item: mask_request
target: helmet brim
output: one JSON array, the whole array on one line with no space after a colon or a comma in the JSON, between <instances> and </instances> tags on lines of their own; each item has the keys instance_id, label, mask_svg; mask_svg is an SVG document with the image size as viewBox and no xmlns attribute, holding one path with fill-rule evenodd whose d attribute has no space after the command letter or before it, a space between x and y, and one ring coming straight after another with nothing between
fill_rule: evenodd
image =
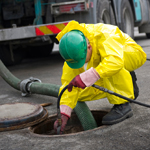
<instances>
[{"instance_id":1,"label":"helmet brim","mask_svg":"<svg viewBox=\"0 0 150 150\"><path fill-rule=\"evenodd\" d=\"M70 68L74 69L78 69L82 67L83 67L84 63L85 65L86 58L87 57L84 58L78 62L73 63L71 62L66 61L66 62Z\"/></svg>"}]
</instances>

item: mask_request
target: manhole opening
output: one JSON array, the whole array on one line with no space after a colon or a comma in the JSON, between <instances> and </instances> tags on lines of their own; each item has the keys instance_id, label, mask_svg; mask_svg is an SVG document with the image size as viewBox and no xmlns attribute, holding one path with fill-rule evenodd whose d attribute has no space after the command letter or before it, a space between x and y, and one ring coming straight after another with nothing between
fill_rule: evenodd
<instances>
[{"instance_id":1,"label":"manhole opening","mask_svg":"<svg viewBox=\"0 0 150 150\"><path fill-rule=\"evenodd\" d=\"M47 135L56 135L54 130L53 127L55 120L56 122L57 116L58 115L52 115L54 116L50 116L43 122L38 124L31 127L30 126L30 131L36 134ZM70 119L69 120L65 129L64 134L68 134L80 132L84 131L82 126L76 114L73 112ZM102 126L102 120L103 116L107 114L109 112L103 111L91 111L95 120L97 123L98 127Z\"/></svg>"}]
</instances>

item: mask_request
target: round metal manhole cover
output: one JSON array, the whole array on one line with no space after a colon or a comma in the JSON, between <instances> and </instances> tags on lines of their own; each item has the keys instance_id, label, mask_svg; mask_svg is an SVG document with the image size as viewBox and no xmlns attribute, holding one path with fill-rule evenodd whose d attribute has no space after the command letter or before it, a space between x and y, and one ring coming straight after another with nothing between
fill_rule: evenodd
<instances>
[{"instance_id":1,"label":"round metal manhole cover","mask_svg":"<svg viewBox=\"0 0 150 150\"><path fill-rule=\"evenodd\" d=\"M12 130L19 129L31 126L36 124L46 119L48 116L47 110L42 107L42 106L38 104L28 103L9 103L11 104L6 104L0 105L0 111L1 109L0 118L0 131Z\"/></svg>"}]
</instances>

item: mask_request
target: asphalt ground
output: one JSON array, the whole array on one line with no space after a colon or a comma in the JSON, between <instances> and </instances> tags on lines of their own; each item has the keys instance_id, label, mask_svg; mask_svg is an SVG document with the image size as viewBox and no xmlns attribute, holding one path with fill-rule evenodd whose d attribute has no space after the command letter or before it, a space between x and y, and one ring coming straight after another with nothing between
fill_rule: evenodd
<instances>
[{"instance_id":1,"label":"asphalt ground","mask_svg":"<svg viewBox=\"0 0 150 150\"><path fill-rule=\"evenodd\" d=\"M28 128L17 130L0 132L0 150L52 150L81 150L128 150L150 150L150 108L143 107L132 103L131 106L133 110L134 116L120 123L114 125L106 126L92 130L81 132L74 134L68 134L60 136L51 136L51 137L33 134ZM39 58L31 60L24 60L21 64L7 68L17 77L22 80L31 77L35 77L40 79L44 83L51 83L60 85L61 83L60 79L62 70L63 60L60 56L56 50L50 57L46 58ZM48 110L49 115L56 114L57 110L56 109L57 98L49 96L45 96L41 95L33 94L27 97L22 97L21 92L16 90L11 87L0 77L0 104L19 102L30 102L38 104L50 102L54 104L45 108ZM146 61L146 63L140 68L135 71L138 79L137 81L140 91L139 97L136 100L150 105L150 61ZM91 110L107 110L109 111L112 107L112 105L108 103L107 99L103 99L94 101L86 102ZM150 40L145 38L147 37L143 34L137 35L135 39L137 43L139 43L147 54L147 56L150 60Z\"/></svg>"}]
</instances>

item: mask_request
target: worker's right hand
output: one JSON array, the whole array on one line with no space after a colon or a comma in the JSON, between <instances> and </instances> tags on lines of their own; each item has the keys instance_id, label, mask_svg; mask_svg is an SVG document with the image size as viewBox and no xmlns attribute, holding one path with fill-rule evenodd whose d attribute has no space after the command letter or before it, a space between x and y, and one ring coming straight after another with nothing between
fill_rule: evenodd
<instances>
[{"instance_id":1,"label":"worker's right hand","mask_svg":"<svg viewBox=\"0 0 150 150\"><path fill-rule=\"evenodd\" d=\"M61 114L61 125L60 134L62 134L66 126L67 122L69 118L67 115ZM59 125L58 122L58 121L57 119L54 123L54 127L55 133L57 133L57 129Z\"/></svg>"},{"instance_id":2,"label":"worker's right hand","mask_svg":"<svg viewBox=\"0 0 150 150\"><path fill-rule=\"evenodd\" d=\"M78 75L69 83L68 87L68 91L71 92L74 85L75 88L76 87L84 89L86 86L83 82L80 77L80 75Z\"/></svg>"},{"instance_id":3,"label":"worker's right hand","mask_svg":"<svg viewBox=\"0 0 150 150\"><path fill-rule=\"evenodd\" d=\"M91 68L82 73L78 75L69 83L68 87L68 91L71 92L72 90L73 85L75 87L81 88L83 89L92 85L98 80L100 79L100 77L96 70L92 67Z\"/></svg>"}]
</instances>

